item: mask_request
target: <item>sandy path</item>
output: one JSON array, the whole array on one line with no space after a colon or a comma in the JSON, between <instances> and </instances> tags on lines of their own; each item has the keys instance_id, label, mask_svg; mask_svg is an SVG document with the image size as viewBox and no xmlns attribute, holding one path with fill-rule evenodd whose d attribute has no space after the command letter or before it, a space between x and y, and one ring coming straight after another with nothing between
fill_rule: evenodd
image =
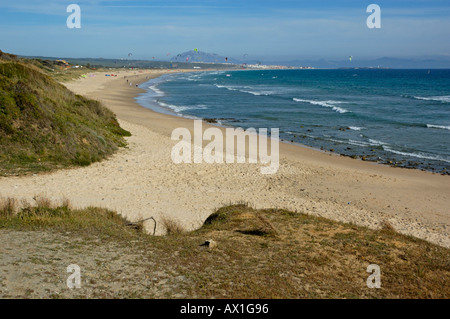
<instances>
[{"instance_id":1,"label":"sandy path","mask_svg":"<svg viewBox=\"0 0 450 319\"><path fill-rule=\"evenodd\" d=\"M285 208L376 228L383 221L388 221L400 232L422 238L446 247L450 247L449 229L450 225L450 188L449 177L424 172L393 168L322 153L305 148L285 144L281 145L280 169L276 175L261 175L260 164L172 164L170 153L175 142L170 140L170 134L175 127L192 127L192 121L160 114L145 109L134 103L133 97L142 90L126 85L123 75L134 76L133 81L140 82L145 80L147 76L158 76L158 72L139 74L123 73L116 78L98 76L71 82L67 86L74 91L100 100L117 114L121 125L134 135L128 139L129 147L121 150L108 160L83 168L65 170L34 176L0 178L0 195L26 199L31 202L34 195L43 195L56 200L66 197L76 206L101 206L116 210L132 220L154 216L157 220L157 233L162 234L164 230L160 222L162 215L179 221L189 230L199 227L214 209L226 204L244 201L257 208ZM150 220L146 225L149 230L154 228Z\"/></svg>"}]
</instances>

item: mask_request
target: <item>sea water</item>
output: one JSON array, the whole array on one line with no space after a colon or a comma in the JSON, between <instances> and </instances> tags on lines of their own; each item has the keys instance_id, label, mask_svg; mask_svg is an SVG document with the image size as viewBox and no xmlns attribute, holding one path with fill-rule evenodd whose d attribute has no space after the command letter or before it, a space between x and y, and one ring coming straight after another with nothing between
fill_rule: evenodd
<instances>
[{"instance_id":1,"label":"sea water","mask_svg":"<svg viewBox=\"0 0 450 319\"><path fill-rule=\"evenodd\" d=\"M220 125L247 128L280 128L280 139L292 143L297 143L353 157L397 166L422 169L446 174L450 173L450 70L414 70L360 69L316 70L255 70L184 73L167 75L140 85L148 91L136 98L140 104L159 112L192 118L202 118Z\"/></svg>"}]
</instances>

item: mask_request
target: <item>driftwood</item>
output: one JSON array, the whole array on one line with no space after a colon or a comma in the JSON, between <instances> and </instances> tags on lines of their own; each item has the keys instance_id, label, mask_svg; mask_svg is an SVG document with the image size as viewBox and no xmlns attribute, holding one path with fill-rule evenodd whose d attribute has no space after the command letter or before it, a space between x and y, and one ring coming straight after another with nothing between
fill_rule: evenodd
<instances>
[{"instance_id":1,"label":"driftwood","mask_svg":"<svg viewBox=\"0 0 450 319\"><path fill-rule=\"evenodd\" d=\"M149 218L144 219L134 223L132 222L127 223L126 226L132 228L136 230L138 230L142 229L143 225L144 222L150 220L151 218L154 222L154 226L153 235L154 236L156 232L156 221L153 217L149 217Z\"/></svg>"}]
</instances>

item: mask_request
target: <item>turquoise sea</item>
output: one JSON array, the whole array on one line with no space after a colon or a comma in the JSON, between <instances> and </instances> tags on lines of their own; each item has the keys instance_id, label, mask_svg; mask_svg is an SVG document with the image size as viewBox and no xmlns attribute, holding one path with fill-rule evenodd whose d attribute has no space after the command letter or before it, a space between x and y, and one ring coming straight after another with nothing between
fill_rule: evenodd
<instances>
[{"instance_id":1,"label":"turquoise sea","mask_svg":"<svg viewBox=\"0 0 450 319\"><path fill-rule=\"evenodd\" d=\"M136 98L140 104L156 111L186 117L207 119L220 125L247 128L280 128L280 138L290 143L297 143L345 155L397 166L422 169L445 174L450 173L450 70L343 69L339 70L258 70L187 73L167 75L141 85L147 92Z\"/></svg>"}]
</instances>

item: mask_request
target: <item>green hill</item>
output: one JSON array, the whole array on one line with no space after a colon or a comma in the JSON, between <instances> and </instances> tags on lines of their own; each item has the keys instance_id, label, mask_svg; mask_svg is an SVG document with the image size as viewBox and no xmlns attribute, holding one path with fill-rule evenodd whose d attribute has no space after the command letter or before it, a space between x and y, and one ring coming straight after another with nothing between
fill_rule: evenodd
<instances>
[{"instance_id":1,"label":"green hill","mask_svg":"<svg viewBox=\"0 0 450 319\"><path fill-rule=\"evenodd\" d=\"M41 69L26 61L0 51L0 175L12 175L43 171L72 166L83 166L103 159L114 152L119 147L127 145L123 137L131 134L120 127L114 114L96 101L76 95L44 73Z\"/></svg>"}]
</instances>

